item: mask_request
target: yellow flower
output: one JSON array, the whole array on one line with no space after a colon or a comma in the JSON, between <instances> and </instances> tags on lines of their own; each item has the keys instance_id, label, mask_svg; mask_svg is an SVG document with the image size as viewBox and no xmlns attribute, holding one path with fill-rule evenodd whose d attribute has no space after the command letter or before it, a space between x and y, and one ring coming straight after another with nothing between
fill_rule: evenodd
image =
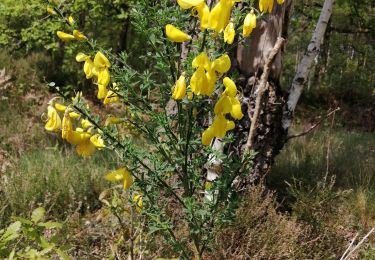
<instances>
[{"instance_id":1,"label":"yellow flower","mask_svg":"<svg viewBox=\"0 0 375 260\"><path fill-rule=\"evenodd\" d=\"M202 134L202 144L205 145L210 145L214 137L214 135L213 131L211 127L207 128Z\"/></svg>"},{"instance_id":2,"label":"yellow flower","mask_svg":"<svg viewBox=\"0 0 375 260\"><path fill-rule=\"evenodd\" d=\"M103 140L101 135L100 134L96 134L90 137L91 144L92 143L95 147L100 149L106 147L104 143L104 140Z\"/></svg>"},{"instance_id":3,"label":"yellow flower","mask_svg":"<svg viewBox=\"0 0 375 260\"><path fill-rule=\"evenodd\" d=\"M222 95L219 99L215 105L214 110L215 115L224 115L230 113L232 109L232 105L230 97L229 97L226 95Z\"/></svg>"},{"instance_id":4,"label":"yellow flower","mask_svg":"<svg viewBox=\"0 0 375 260\"><path fill-rule=\"evenodd\" d=\"M232 99L231 97L232 108L230 112L231 116L235 119L239 120L243 118L244 115L243 115L240 101L235 97L233 97Z\"/></svg>"},{"instance_id":5,"label":"yellow flower","mask_svg":"<svg viewBox=\"0 0 375 260\"><path fill-rule=\"evenodd\" d=\"M68 17L68 22L71 26L74 25L75 21L73 17L71 16Z\"/></svg>"},{"instance_id":6,"label":"yellow flower","mask_svg":"<svg viewBox=\"0 0 375 260\"><path fill-rule=\"evenodd\" d=\"M226 42L228 44L232 44L234 40L235 34L234 24L231 21L226 27L224 31L224 42Z\"/></svg>"},{"instance_id":7,"label":"yellow flower","mask_svg":"<svg viewBox=\"0 0 375 260\"><path fill-rule=\"evenodd\" d=\"M210 69L206 72L206 76L208 81L208 85L207 90L204 94L208 96L211 96L215 89L216 80L217 80L216 72L214 70Z\"/></svg>"},{"instance_id":8,"label":"yellow flower","mask_svg":"<svg viewBox=\"0 0 375 260\"><path fill-rule=\"evenodd\" d=\"M208 27L218 33L219 33L224 30L224 29L227 25L228 24L230 19L231 13L233 7L236 2L240 2L242 0L220 0L211 11L209 15L208 22Z\"/></svg>"},{"instance_id":9,"label":"yellow flower","mask_svg":"<svg viewBox=\"0 0 375 260\"><path fill-rule=\"evenodd\" d=\"M51 15L55 15L56 13L54 9L50 7L47 7L47 12Z\"/></svg>"},{"instance_id":10,"label":"yellow flower","mask_svg":"<svg viewBox=\"0 0 375 260\"><path fill-rule=\"evenodd\" d=\"M187 41L188 41L192 38L191 37L171 24L167 24L165 27L166 36L170 41L180 43Z\"/></svg>"},{"instance_id":11,"label":"yellow flower","mask_svg":"<svg viewBox=\"0 0 375 260\"><path fill-rule=\"evenodd\" d=\"M98 74L98 85L102 85L106 87L107 87L110 82L110 75L109 70L105 68L105 69L100 70Z\"/></svg>"},{"instance_id":12,"label":"yellow flower","mask_svg":"<svg viewBox=\"0 0 375 260\"><path fill-rule=\"evenodd\" d=\"M85 62L84 65L84 69L83 69L87 79L89 79L93 77L94 75L94 63L89 56L83 53L78 53L76 56L76 61L79 62Z\"/></svg>"},{"instance_id":13,"label":"yellow flower","mask_svg":"<svg viewBox=\"0 0 375 260\"><path fill-rule=\"evenodd\" d=\"M81 115L75 112L69 112L69 114L70 118L71 118L75 119L80 118Z\"/></svg>"},{"instance_id":14,"label":"yellow flower","mask_svg":"<svg viewBox=\"0 0 375 260\"><path fill-rule=\"evenodd\" d=\"M126 190L130 188L130 187L133 183L133 178L128 169L124 168L121 168L119 169L106 174L104 178L109 181L113 182L114 181L123 181L123 188Z\"/></svg>"},{"instance_id":15,"label":"yellow flower","mask_svg":"<svg viewBox=\"0 0 375 260\"><path fill-rule=\"evenodd\" d=\"M65 112L65 111L67 107L65 105L58 103L57 104L55 101L54 106L56 110L61 112Z\"/></svg>"},{"instance_id":16,"label":"yellow flower","mask_svg":"<svg viewBox=\"0 0 375 260\"><path fill-rule=\"evenodd\" d=\"M225 73L230 70L231 65L231 61L228 55L226 54L225 54L213 61L211 66L213 70L217 71L219 73Z\"/></svg>"},{"instance_id":17,"label":"yellow flower","mask_svg":"<svg viewBox=\"0 0 375 260\"><path fill-rule=\"evenodd\" d=\"M214 136L218 138L223 138L226 134L226 133L232 125L229 120L228 120L222 115L217 115L214 120L211 127Z\"/></svg>"},{"instance_id":18,"label":"yellow flower","mask_svg":"<svg viewBox=\"0 0 375 260\"><path fill-rule=\"evenodd\" d=\"M103 53L99 51L95 56L94 61L95 66L99 68L99 69L103 69L107 68L107 69L111 67L111 64L108 59Z\"/></svg>"},{"instance_id":19,"label":"yellow flower","mask_svg":"<svg viewBox=\"0 0 375 260\"><path fill-rule=\"evenodd\" d=\"M133 204L134 202L136 206L136 210L139 214L142 209L143 207L143 202L142 195L138 194L133 194L132 198Z\"/></svg>"},{"instance_id":20,"label":"yellow flower","mask_svg":"<svg viewBox=\"0 0 375 260\"><path fill-rule=\"evenodd\" d=\"M185 97L186 93L186 82L184 74L183 76L182 74L176 82L174 88L173 86L172 94L172 98L175 100L181 100Z\"/></svg>"},{"instance_id":21,"label":"yellow flower","mask_svg":"<svg viewBox=\"0 0 375 260\"><path fill-rule=\"evenodd\" d=\"M194 14L195 12L198 14L200 21L200 29L203 31L208 28L209 24L209 18L210 12L209 8L205 2L202 2L202 3L194 7L193 12Z\"/></svg>"},{"instance_id":22,"label":"yellow flower","mask_svg":"<svg viewBox=\"0 0 375 260\"><path fill-rule=\"evenodd\" d=\"M81 119L81 125L83 129L86 129L92 126L92 124L89 120L85 119Z\"/></svg>"},{"instance_id":23,"label":"yellow flower","mask_svg":"<svg viewBox=\"0 0 375 260\"><path fill-rule=\"evenodd\" d=\"M66 33L61 31L57 31L57 35L62 41L67 42L68 42L75 39L75 37L73 35L69 34Z\"/></svg>"},{"instance_id":24,"label":"yellow flower","mask_svg":"<svg viewBox=\"0 0 375 260\"><path fill-rule=\"evenodd\" d=\"M96 150L96 148L92 143L89 138L79 143L78 144L76 148L76 150L77 154L84 157L88 157L92 155Z\"/></svg>"},{"instance_id":25,"label":"yellow flower","mask_svg":"<svg viewBox=\"0 0 375 260\"><path fill-rule=\"evenodd\" d=\"M280 4L280 5L284 3L284 0L277 0L278 4Z\"/></svg>"},{"instance_id":26,"label":"yellow flower","mask_svg":"<svg viewBox=\"0 0 375 260\"><path fill-rule=\"evenodd\" d=\"M124 120L123 119L112 116L108 116L105 122L105 126L111 125L114 124L119 124L124 122Z\"/></svg>"},{"instance_id":27,"label":"yellow flower","mask_svg":"<svg viewBox=\"0 0 375 260\"><path fill-rule=\"evenodd\" d=\"M255 15L253 10L252 9L250 13L246 15L244 22L243 29L243 33L244 37L248 37L251 33L256 27L256 15Z\"/></svg>"},{"instance_id":28,"label":"yellow flower","mask_svg":"<svg viewBox=\"0 0 375 260\"><path fill-rule=\"evenodd\" d=\"M259 0L259 10L262 12L267 12L267 10L270 14L271 13L273 9L274 0Z\"/></svg>"},{"instance_id":29,"label":"yellow flower","mask_svg":"<svg viewBox=\"0 0 375 260\"><path fill-rule=\"evenodd\" d=\"M190 80L190 84L192 92L197 95L199 95L207 93L208 87L208 81L204 68L201 66L200 65L196 71L195 71Z\"/></svg>"},{"instance_id":30,"label":"yellow flower","mask_svg":"<svg viewBox=\"0 0 375 260\"><path fill-rule=\"evenodd\" d=\"M57 112L55 108L51 106L48 106L47 111L48 109L48 120L45 126L45 129L48 131L56 132L57 131L61 128L61 119Z\"/></svg>"},{"instance_id":31,"label":"yellow flower","mask_svg":"<svg viewBox=\"0 0 375 260\"><path fill-rule=\"evenodd\" d=\"M79 31L77 30L73 30L73 35L75 38L76 39L80 41L88 40L87 39L87 37Z\"/></svg>"},{"instance_id":32,"label":"yellow flower","mask_svg":"<svg viewBox=\"0 0 375 260\"><path fill-rule=\"evenodd\" d=\"M235 84L229 77L225 77L223 80L223 83L226 89L225 90L223 94L226 95L228 95L230 97L235 97L237 93L237 88Z\"/></svg>"},{"instance_id":33,"label":"yellow flower","mask_svg":"<svg viewBox=\"0 0 375 260\"><path fill-rule=\"evenodd\" d=\"M62 139L67 139L69 135L70 136L71 136L73 131L73 127L69 113L65 112L62 122Z\"/></svg>"},{"instance_id":34,"label":"yellow flower","mask_svg":"<svg viewBox=\"0 0 375 260\"><path fill-rule=\"evenodd\" d=\"M111 90L109 90L106 96L103 101L104 106L105 105L113 103L118 103L120 102L120 98L119 97L116 93Z\"/></svg>"},{"instance_id":35,"label":"yellow flower","mask_svg":"<svg viewBox=\"0 0 375 260\"><path fill-rule=\"evenodd\" d=\"M206 53L204 52L203 52L198 55L198 56L193 59L192 63L192 67L195 68L202 67L207 70L210 68L210 61Z\"/></svg>"}]
</instances>

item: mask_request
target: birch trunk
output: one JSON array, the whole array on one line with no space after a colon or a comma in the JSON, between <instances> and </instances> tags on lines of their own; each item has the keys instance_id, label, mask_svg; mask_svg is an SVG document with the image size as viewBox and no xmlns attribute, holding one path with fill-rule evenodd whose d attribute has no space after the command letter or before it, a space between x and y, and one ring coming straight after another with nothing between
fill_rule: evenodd
<instances>
[{"instance_id":1,"label":"birch trunk","mask_svg":"<svg viewBox=\"0 0 375 260\"><path fill-rule=\"evenodd\" d=\"M297 71L290 89L289 94L282 121L283 129L287 132L290 127L292 122L293 116L296 106L308 79L309 74L313 65L314 60L319 53L321 45L322 45L326 30L331 17L333 8L334 0L325 0L324 5L321 12L319 20L317 24L311 40L309 44L306 52L303 56L297 68Z\"/></svg>"}]
</instances>

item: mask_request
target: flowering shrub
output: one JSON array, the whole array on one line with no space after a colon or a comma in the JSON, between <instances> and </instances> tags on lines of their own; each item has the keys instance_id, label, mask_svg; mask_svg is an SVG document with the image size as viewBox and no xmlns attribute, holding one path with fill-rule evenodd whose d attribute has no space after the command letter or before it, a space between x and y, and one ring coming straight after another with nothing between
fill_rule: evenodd
<instances>
[{"instance_id":1,"label":"flowering shrub","mask_svg":"<svg viewBox=\"0 0 375 260\"><path fill-rule=\"evenodd\" d=\"M97 98L116 115L109 115L105 118L93 114L79 91L71 101L68 94L62 92L54 83L49 83L61 97L50 100L48 108L48 117L45 130L61 133L62 139L75 146L79 155L88 157L97 150L108 149L115 151L121 160L120 168L105 175L106 180L122 183L123 196L133 205L138 217L145 220L147 232L160 234L178 256L189 259L193 255L199 260L210 245L215 229L227 224L233 217L238 198L232 183L244 172L244 160L248 160L250 153L244 158L226 154L215 146L215 141L220 140L224 146L234 141L231 132L235 127L235 120L242 120L243 114L234 75L230 75L231 61L228 53L233 47L248 37L256 26L256 19L273 9L273 0L260 0L258 8L250 1L228 0L212 1L208 4L203 0L177 0L177 4L166 1L137 1L132 8L132 25L138 34L145 39L145 49L139 57L132 57L132 52L115 55L109 51L103 50L91 39L78 29L73 17L62 13L56 5L50 4L47 11L64 22L70 29L57 31L58 38L64 42L82 41L82 51L76 55L76 61L83 64L83 73L96 87Z\"/></svg>"}]
</instances>

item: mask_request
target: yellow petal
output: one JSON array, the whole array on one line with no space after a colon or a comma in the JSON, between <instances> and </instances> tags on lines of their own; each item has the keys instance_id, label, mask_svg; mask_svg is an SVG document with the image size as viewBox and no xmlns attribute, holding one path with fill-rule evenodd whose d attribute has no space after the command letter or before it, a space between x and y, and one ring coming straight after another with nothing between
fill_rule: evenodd
<instances>
[{"instance_id":1,"label":"yellow petal","mask_svg":"<svg viewBox=\"0 0 375 260\"><path fill-rule=\"evenodd\" d=\"M75 131L73 131L68 134L66 139L69 143L74 145L78 145L83 142L85 142L89 140L91 136L91 134L87 132Z\"/></svg>"},{"instance_id":2,"label":"yellow petal","mask_svg":"<svg viewBox=\"0 0 375 260\"><path fill-rule=\"evenodd\" d=\"M81 122L81 127L82 125L83 129L86 129L92 126L92 124L89 120L85 119L82 119Z\"/></svg>"},{"instance_id":3,"label":"yellow petal","mask_svg":"<svg viewBox=\"0 0 375 260\"><path fill-rule=\"evenodd\" d=\"M93 77L94 75L94 69L95 67L93 61L89 58L85 61L84 66L84 72L86 76L87 79L89 79Z\"/></svg>"},{"instance_id":4,"label":"yellow petal","mask_svg":"<svg viewBox=\"0 0 375 260\"><path fill-rule=\"evenodd\" d=\"M124 122L124 120L123 119L112 116L110 116L106 119L105 123L105 127L106 126L114 124L119 124Z\"/></svg>"},{"instance_id":5,"label":"yellow petal","mask_svg":"<svg viewBox=\"0 0 375 260\"><path fill-rule=\"evenodd\" d=\"M214 113L217 115L224 115L231 112L232 108L232 104L230 99L228 96L224 95L222 95L219 99L215 105L214 109Z\"/></svg>"},{"instance_id":6,"label":"yellow petal","mask_svg":"<svg viewBox=\"0 0 375 260\"><path fill-rule=\"evenodd\" d=\"M228 120L227 122L226 131L229 131L234 129L235 127L235 123L232 121Z\"/></svg>"},{"instance_id":7,"label":"yellow petal","mask_svg":"<svg viewBox=\"0 0 375 260\"><path fill-rule=\"evenodd\" d=\"M103 99L107 96L108 92L108 88L107 90L106 86L100 84L98 85L98 89L97 98L99 99Z\"/></svg>"},{"instance_id":8,"label":"yellow petal","mask_svg":"<svg viewBox=\"0 0 375 260\"><path fill-rule=\"evenodd\" d=\"M136 208L137 212L140 212L143 207L143 202L142 195L138 194L137 195L133 195L132 197L132 201L136 204Z\"/></svg>"},{"instance_id":9,"label":"yellow petal","mask_svg":"<svg viewBox=\"0 0 375 260\"><path fill-rule=\"evenodd\" d=\"M47 7L47 12L51 15L55 15L56 13L54 9L50 7Z\"/></svg>"},{"instance_id":10,"label":"yellow petal","mask_svg":"<svg viewBox=\"0 0 375 260\"><path fill-rule=\"evenodd\" d=\"M125 173L128 170L125 168L122 168L118 169L114 171L107 173L104 177L106 180L111 181L119 181L123 180Z\"/></svg>"},{"instance_id":11,"label":"yellow petal","mask_svg":"<svg viewBox=\"0 0 375 260\"><path fill-rule=\"evenodd\" d=\"M234 24L231 21L226 27L224 31L224 42L226 42L228 44L232 44L234 40L235 34Z\"/></svg>"},{"instance_id":12,"label":"yellow petal","mask_svg":"<svg viewBox=\"0 0 375 260\"><path fill-rule=\"evenodd\" d=\"M205 68L204 69L208 70L210 67L210 61L206 53L204 52L198 55L198 56L194 58L192 62L192 66L193 68L197 68L201 66Z\"/></svg>"},{"instance_id":13,"label":"yellow petal","mask_svg":"<svg viewBox=\"0 0 375 260\"><path fill-rule=\"evenodd\" d=\"M118 103L120 102L120 98L119 97L116 93L111 90L109 90L106 96L103 101L104 106L105 105L113 103Z\"/></svg>"},{"instance_id":14,"label":"yellow petal","mask_svg":"<svg viewBox=\"0 0 375 260\"><path fill-rule=\"evenodd\" d=\"M225 136L227 129L227 121L223 115L217 115L215 118L211 127L213 131L213 135L218 138L222 138Z\"/></svg>"},{"instance_id":15,"label":"yellow petal","mask_svg":"<svg viewBox=\"0 0 375 260\"><path fill-rule=\"evenodd\" d=\"M74 112L70 112L69 114L70 118L71 118L75 119L80 118L81 115L78 113Z\"/></svg>"},{"instance_id":16,"label":"yellow petal","mask_svg":"<svg viewBox=\"0 0 375 260\"><path fill-rule=\"evenodd\" d=\"M65 111L67 107L65 105L58 103L54 103L54 106L56 110L61 112L65 112Z\"/></svg>"},{"instance_id":17,"label":"yellow petal","mask_svg":"<svg viewBox=\"0 0 375 260\"><path fill-rule=\"evenodd\" d=\"M214 134L212 128L209 128L205 130L202 134L202 144L208 146L206 145L210 145L214 137Z\"/></svg>"},{"instance_id":18,"label":"yellow petal","mask_svg":"<svg viewBox=\"0 0 375 260\"><path fill-rule=\"evenodd\" d=\"M71 134L72 136L73 128L70 116L69 117L69 113L65 112L62 122L62 139L67 139Z\"/></svg>"},{"instance_id":19,"label":"yellow petal","mask_svg":"<svg viewBox=\"0 0 375 260\"><path fill-rule=\"evenodd\" d=\"M61 31L57 31L57 35L62 41L67 42L68 42L75 39L75 37L73 35L69 34L66 33Z\"/></svg>"},{"instance_id":20,"label":"yellow petal","mask_svg":"<svg viewBox=\"0 0 375 260\"><path fill-rule=\"evenodd\" d=\"M256 15L255 15L253 10L252 9L250 13L246 15L244 22L243 29L243 35L244 37L248 37L251 33L256 27Z\"/></svg>"},{"instance_id":21,"label":"yellow petal","mask_svg":"<svg viewBox=\"0 0 375 260\"><path fill-rule=\"evenodd\" d=\"M173 42L181 43L187 41L188 41L192 38L191 37L171 24L167 24L165 28L166 35L169 40Z\"/></svg>"},{"instance_id":22,"label":"yellow petal","mask_svg":"<svg viewBox=\"0 0 375 260\"><path fill-rule=\"evenodd\" d=\"M96 134L90 137L90 139L91 143L97 148L102 148L106 147L104 143L104 140L103 140L101 135L100 134Z\"/></svg>"},{"instance_id":23,"label":"yellow petal","mask_svg":"<svg viewBox=\"0 0 375 260\"><path fill-rule=\"evenodd\" d=\"M280 5L284 3L284 0L277 0L278 4L280 4Z\"/></svg>"},{"instance_id":24,"label":"yellow petal","mask_svg":"<svg viewBox=\"0 0 375 260\"><path fill-rule=\"evenodd\" d=\"M60 117L54 107L50 106L49 105L47 109L48 111L48 120L45 126L45 129L48 131L56 132L57 131L61 128L61 121Z\"/></svg>"},{"instance_id":25,"label":"yellow petal","mask_svg":"<svg viewBox=\"0 0 375 260\"><path fill-rule=\"evenodd\" d=\"M209 8L205 2L203 2L195 7L194 6L193 12L197 12L200 19L200 29L203 31L208 28L209 24L209 20L210 12Z\"/></svg>"},{"instance_id":26,"label":"yellow petal","mask_svg":"<svg viewBox=\"0 0 375 260\"><path fill-rule=\"evenodd\" d=\"M74 38L80 41L88 40L87 39L87 37L79 31L78 30L74 30L73 32L73 36L76 37Z\"/></svg>"},{"instance_id":27,"label":"yellow petal","mask_svg":"<svg viewBox=\"0 0 375 260\"><path fill-rule=\"evenodd\" d=\"M181 75L178 80L177 80L173 90L172 97L173 99L177 100L181 100L185 97L186 93L186 83L185 76L183 75Z\"/></svg>"},{"instance_id":28,"label":"yellow petal","mask_svg":"<svg viewBox=\"0 0 375 260\"><path fill-rule=\"evenodd\" d=\"M237 93L237 88L234 82L229 77L225 77L223 80L223 83L226 89L223 94L228 96L231 97L235 97Z\"/></svg>"},{"instance_id":29,"label":"yellow petal","mask_svg":"<svg viewBox=\"0 0 375 260\"><path fill-rule=\"evenodd\" d=\"M98 51L94 58L94 62L95 66L96 66L101 69L108 68L112 67L109 61L105 55L102 52Z\"/></svg>"},{"instance_id":30,"label":"yellow petal","mask_svg":"<svg viewBox=\"0 0 375 260\"><path fill-rule=\"evenodd\" d=\"M204 0L177 0L178 5L183 9L188 9L198 5L204 2Z\"/></svg>"},{"instance_id":31,"label":"yellow petal","mask_svg":"<svg viewBox=\"0 0 375 260\"><path fill-rule=\"evenodd\" d=\"M68 23L71 25L73 25L75 22L74 18L71 16L69 16L68 19Z\"/></svg>"},{"instance_id":32,"label":"yellow petal","mask_svg":"<svg viewBox=\"0 0 375 260\"><path fill-rule=\"evenodd\" d=\"M126 190L130 188L133 183L133 178L129 171L126 170L124 174L123 183L123 189Z\"/></svg>"},{"instance_id":33,"label":"yellow petal","mask_svg":"<svg viewBox=\"0 0 375 260\"><path fill-rule=\"evenodd\" d=\"M88 157L92 155L96 150L95 146L89 141L91 140L87 140L83 142L82 142L77 145L76 150L77 154L84 157Z\"/></svg>"},{"instance_id":34,"label":"yellow petal","mask_svg":"<svg viewBox=\"0 0 375 260\"><path fill-rule=\"evenodd\" d=\"M243 116L241 104L239 100L236 98L232 98L231 101L232 105L232 109L231 109L230 113L233 118L238 120L242 119L244 115Z\"/></svg>"},{"instance_id":35,"label":"yellow petal","mask_svg":"<svg viewBox=\"0 0 375 260\"><path fill-rule=\"evenodd\" d=\"M215 60L214 61L212 64L212 69L213 69L219 73L225 73L230 70L231 65L231 61L228 55L226 54L223 55Z\"/></svg>"},{"instance_id":36,"label":"yellow petal","mask_svg":"<svg viewBox=\"0 0 375 260\"><path fill-rule=\"evenodd\" d=\"M103 69L99 71L98 78L98 84L107 87L110 81L110 74L108 69Z\"/></svg>"},{"instance_id":37,"label":"yellow petal","mask_svg":"<svg viewBox=\"0 0 375 260\"><path fill-rule=\"evenodd\" d=\"M201 92L204 92L204 88L208 88L208 80L205 71L203 67L199 67L196 71L192 76L190 81L190 85L193 93L197 95L199 95L204 94Z\"/></svg>"}]
</instances>

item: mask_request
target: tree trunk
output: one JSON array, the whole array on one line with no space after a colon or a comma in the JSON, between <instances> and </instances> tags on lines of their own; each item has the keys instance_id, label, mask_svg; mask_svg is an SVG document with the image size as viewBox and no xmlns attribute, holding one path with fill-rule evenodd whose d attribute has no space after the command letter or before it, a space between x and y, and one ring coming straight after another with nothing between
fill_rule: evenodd
<instances>
[{"instance_id":1,"label":"tree trunk","mask_svg":"<svg viewBox=\"0 0 375 260\"><path fill-rule=\"evenodd\" d=\"M259 115L255 123L254 136L250 147L257 153L252 160L253 164L249 173L238 182L238 189L245 189L268 173L276 155L280 152L287 140L288 130L291 124L294 110L310 71L312 63L318 52L331 15L333 0L326 0L317 26L310 44L298 67L296 77L288 95L281 90L280 83L280 77L282 70L282 57L283 49L278 53L272 63L267 81L267 89L261 95ZM238 46L236 58L237 68L241 75L238 84L242 89L242 106L245 116L237 126L236 137L236 143L227 149L242 157L245 150L251 124L251 119L254 115L257 97L260 91L261 79L268 56L273 49L279 36L287 40L289 18L292 7L292 0L286 0L283 5L278 5L275 0L274 11L257 22L257 27L243 45Z\"/></svg>"}]
</instances>

